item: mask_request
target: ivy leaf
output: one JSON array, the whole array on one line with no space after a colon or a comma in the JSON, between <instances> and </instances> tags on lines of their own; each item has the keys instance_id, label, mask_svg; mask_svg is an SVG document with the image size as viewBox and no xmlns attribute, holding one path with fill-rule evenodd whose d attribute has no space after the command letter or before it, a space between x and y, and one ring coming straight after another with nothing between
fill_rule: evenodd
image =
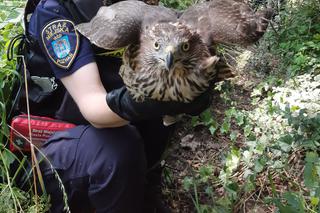
<instances>
[{"instance_id":1,"label":"ivy leaf","mask_svg":"<svg viewBox=\"0 0 320 213\"><path fill-rule=\"evenodd\" d=\"M233 107L231 108L225 112L225 115L229 118L233 117L232 116L237 114L236 109Z\"/></svg>"},{"instance_id":2,"label":"ivy leaf","mask_svg":"<svg viewBox=\"0 0 320 213\"><path fill-rule=\"evenodd\" d=\"M264 168L266 164L266 161L262 159L259 159L255 161L255 165L254 170L257 174L258 173L262 171L263 171Z\"/></svg>"},{"instance_id":3,"label":"ivy leaf","mask_svg":"<svg viewBox=\"0 0 320 213\"><path fill-rule=\"evenodd\" d=\"M254 190L256 188L254 176L252 175L251 175L247 177L246 180L244 187L244 191L246 192L250 192Z\"/></svg>"},{"instance_id":4,"label":"ivy leaf","mask_svg":"<svg viewBox=\"0 0 320 213\"><path fill-rule=\"evenodd\" d=\"M200 117L204 124L207 126L211 125L211 123L212 123L214 119L213 120L213 116L210 110L211 109L209 109L205 110L205 111L201 113Z\"/></svg>"},{"instance_id":5,"label":"ivy leaf","mask_svg":"<svg viewBox=\"0 0 320 213\"><path fill-rule=\"evenodd\" d=\"M230 122L226 120L225 119L222 125L221 124L220 132L223 134L229 132L230 128Z\"/></svg>"},{"instance_id":6,"label":"ivy leaf","mask_svg":"<svg viewBox=\"0 0 320 213\"><path fill-rule=\"evenodd\" d=\"M241 126L245 123L244 120L244 115L241 113L237 113L235 117L237 125L240 126Z\"/></svg>"},{"instance_id":7,"label":"ivy leaf","mask_svg":"<svg viewBox=\"0 0 320 213\"><path fill-rule=\"evenodd\" d=\"M292 146L291 146L294 141L294 138L289 134L288 134L284 136L279 139L279 145L282 151L287 152L291 151Z\"/></svg>"},{"instance_id":8,"label":"ivy leaf","mask_svg":"<svg viewBox=\"0 0 320 213\"><path fill-rule=\"evenodd\" d=\"M232 148L230 153L228 155L226 159L226 164L227 170L228 172L232 172L233 170L237 168L240 161L240 151L238 149L234 148Z\"/></svg>"},{"instance_id":9,"label":"ivy leaf","mask_svg":"<svg viewBox=\"0 0 320 213\"><path fill-rule=\"evenodd\" d=\"M191 187L191 185L192 187L194 183L194 179L191 177L185 177L183 180L183 189L187 191L189 191Z\"/></svg>"},{"instance_id":10,"label":"ivy leaf","mask_svg":"<svg viewBox=\"0 0 320 213\"><path fill-rule=\"evenodd\" d=\"M252 130L252 126L248 125L247 124L244 128L244 133L245 137L247 137L251 134Z\"/></svg>"},{"instance_id":11,"label":"ivy leaf","mask_svg":"<svg viewBox=\"0 0 320 213\"><path fill-rule=\"evenodd\" d=\"M234 182L229 184L225 187L226 189L226 191L233 200L236 200L237 198L237 193L239 189L239 185L236 183Z\"/></svg>"},{"instance_id":12,"label":"ivy leaf","mask_svg":"<svg viewBox=\"0 0 320 213\"><path fill-rule=\"evenodd\" d=\"M209 165L205 166L200 167L199 171L199 175L200 175L201 182L205 183L209 181L207 180L212 176L213 172L213 167Z\"/></svg>"},{"instance_id":13,"label":"ivy leaf","mask_svg":"<svg viewBox=\"0 0 320 213\"><path fill-rule=\"evenodd\" d=\"M232 131L230 134L230 138L232 142L235 142L238 136L238 132L236 131Z\"/></svg>"},{"instance_id":14,"label":"ivy leaf","mask_svg":"<svg viewBox=\"0 0 320 213\"><path fill-rule=\"evenodd\" d=\"M216 126L212 126L212 124L209 128L210 134L213 135L214 135L217 130L217 127Z\"/></svg>"},{"instance_id":15,"label":"ivy leaf","mask_svg":"<svg viewBox=\"0 0 320 213\"><path fill-rule=\"evenodd\" d=\"M191 124L193 128L194 127L201 125L201 121L200 123L199 118L198 116L192 116L191 120Z\"/></svg>"}]
</instances>

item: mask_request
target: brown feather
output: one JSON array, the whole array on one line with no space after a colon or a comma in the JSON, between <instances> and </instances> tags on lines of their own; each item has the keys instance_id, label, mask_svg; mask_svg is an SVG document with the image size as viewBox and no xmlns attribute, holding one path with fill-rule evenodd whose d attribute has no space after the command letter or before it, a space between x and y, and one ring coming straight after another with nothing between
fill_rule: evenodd
<instances>
[{"instance_id":1,"label":"brown feather","mask_svg":"<svg viewBox=\"0 0 320 213\"><path fill-rule=\"evenodd\" d=\"M268 25L268 21L271 17L273 13L270 8L254 13L254 11L245 3L232 0L214 0L198 4L197 4L187 9L178 20L199 33L208 46L214 43L229 43L246 46L256 42L264 33Z\"/></svg>"},{"instance_id":2,"label":"brown feather","mask_svg":"<svg viewBox=\"0 0 320 213\"><path fill-rule=\"evenodd\" d=\"M148 98L164 101L175 101L190 102L209 87L209 82L214 78L218 80L232 76L233 72L223 60L218 58L212 49L212 44L221 43L229 43L246 46L256 42L264 33L268 25L268 21L273 13L270 9L254 12L248 5L236 0L214 0L197 4L190 7L181 14L171 9L160 6L151 6L139 1L122 1L107 7L101 7L97 15L88 23L78 25L77 29L93 43L105 49L115 49L127 46L123 59L123 64L120 70L120 74L129 91L138 102ZM182 47L187 44L184 50Z\"/></svg>"}]
</instances>

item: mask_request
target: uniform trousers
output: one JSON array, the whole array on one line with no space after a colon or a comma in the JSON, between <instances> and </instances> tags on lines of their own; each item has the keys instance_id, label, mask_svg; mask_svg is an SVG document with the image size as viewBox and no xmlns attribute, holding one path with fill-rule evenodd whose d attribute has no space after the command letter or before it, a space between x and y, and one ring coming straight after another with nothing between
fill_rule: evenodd
<instances>
[{"instance_id":1,"label":"uniform trousers","mask_svg":"<svg viewBox=\"0 0 320 213\"><path fill-rule=\"evenodd\" d=\"M44 179L46 191L50 197L51 207L50 212L65 212L65 200L71 211L77 213L88 212L129 213L142 212L144 191L147 181L158 184L160 177L160 172L150 172L147 174L148 169L154 166L159 160L166 146L168 139L173 129L172 127L163 127L161 118L130 125L114 128L97 129L90 125L81 125L66 131L58 132L45 143L41 151L49 160L44 159L39 152L37 157L41 160L40 167L42 171ZM150 175L149 181L145 178ZM62 182L64 190L60 187ZM57 179L58 174L60 181Z\"/></svg>"}]
</instances>

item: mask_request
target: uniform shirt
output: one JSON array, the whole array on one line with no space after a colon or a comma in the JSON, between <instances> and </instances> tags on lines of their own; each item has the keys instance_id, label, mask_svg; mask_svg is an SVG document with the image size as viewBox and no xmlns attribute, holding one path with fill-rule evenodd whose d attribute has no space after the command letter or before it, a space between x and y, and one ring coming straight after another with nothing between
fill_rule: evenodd
<instances>
[{"instance_id":1,"label":"uniform shirt","mask_svg":"<svg viewBox=\"0 0 320 213\"><path fill-rule=\"evenodd\" d=\"M61 78L70 75L83 66L91 62L95 61L94 53L90 43L86 38L76 31L72 18L65 8L60 4L58 0L41 0L31 17L29 27L29 35L38 42L41 49L44 54L45 55L56 78L60 79Z\"/></svg>"}]
</instances>

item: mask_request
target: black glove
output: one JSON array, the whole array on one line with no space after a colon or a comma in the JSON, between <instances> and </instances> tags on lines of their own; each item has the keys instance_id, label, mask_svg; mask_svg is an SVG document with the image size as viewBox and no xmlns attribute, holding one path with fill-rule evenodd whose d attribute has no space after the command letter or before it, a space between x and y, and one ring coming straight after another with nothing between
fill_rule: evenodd
<instances>
[{"instance_id":1,"label":"black glove","mask_svg":"<svg viewBox=\"0 0 320 213\"><path fill-rule=\"evenodd\" d=\"M185 103L174 101L159 101L150 99L146 99L142 102L138 102L134 101L126 88L122 87L111 91L107 93L106 99L107 103L111 110L126 120L133 122L143 120L160 117L166 115L176 115L185 113L191 115L198 115L207 108L208 108L211 102L211 96L210 89L205 92L190 103Z\"/></svg>"}]
</instances>

